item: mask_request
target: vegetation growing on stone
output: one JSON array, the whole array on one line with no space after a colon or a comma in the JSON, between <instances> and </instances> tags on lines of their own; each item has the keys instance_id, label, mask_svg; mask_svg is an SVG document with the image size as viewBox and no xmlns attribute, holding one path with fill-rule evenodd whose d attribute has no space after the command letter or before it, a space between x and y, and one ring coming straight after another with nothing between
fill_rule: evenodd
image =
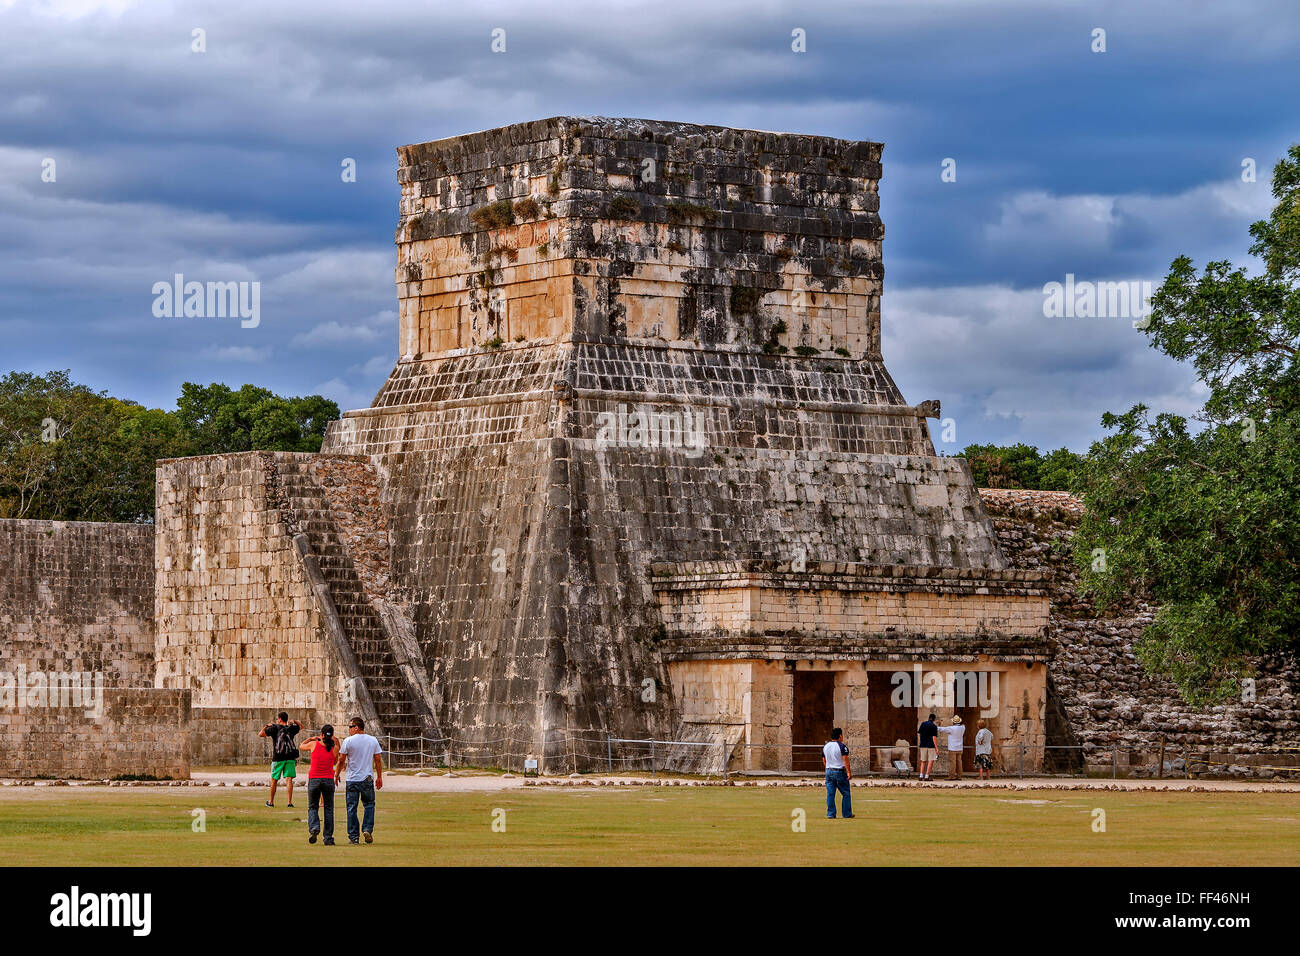
<instances>
[{"instance_id":1,"label":"vegetation growing on stone","mask_svg":"<svg viewBox=\"0 0 1300 956\"><path fill-rule=\"evenodd\" d=\"M558 196L560 191L560 178L566 168L566 162L561 158L555 165L547 182L547 191L550 196Z\"/></svg>"},{"instance_id":2,"label":"vegetation growing on stone","mask_svg":"<svg viewBox=\"0 0 1300 956\"><path fill-rule=\"evenodd\" d=\"M515 216L519 219L526 220L538 219L542 211L540 205L530 196L515 202L513 208Z\"/></svg>"},{"instance_id":3,"label":"vegetation growing on stone","mask_svg":"<svg viewBox=\"0 0 1300 956\"><path fill-rule=\"evenodd\" d=\"M768 338L762 343L762 351L766 354L783 354L787 352L787 348L779 343L779 337L788 331L787 323L783 320L778 320L772 325Z\"/></svg>"},{"instance_id":4,"label":"vegetation growing on stone","mask_svg":"<svg viewBox=\"0 0 1300 956\"><path fill-rule=\"evenodd\" d=\"M641 205L635 200L630 197L620 196L610 202L607 209L607 217L613 220L629 220L638 218L641 214Z\"/></svg>"},{"instance_id":5,"label":"vegetation growing on stone","mask_svg":"<svg viewBox=\"0 0 1300 956\"><path fill-rule=\"evenodd\" d=\"M498 229L513 224L515 217L514 207L509 199L503 199L483 206L473 211L470 215L471 221L482 230Z\"/></svg>"},{"instance_id":6,"label":"vegetation growing on stone","mask_svg":"<svg viewBox=\"0 0 1300 956\"><path fill-rule=\"evenodd\" d=\"M716 211L710 207L695 203L680 201L673 201L666 204L665 208L671 221L679 223L695 219L699 219L707 223L713 223L717 217Z\"/></svg>"}]
</instances>

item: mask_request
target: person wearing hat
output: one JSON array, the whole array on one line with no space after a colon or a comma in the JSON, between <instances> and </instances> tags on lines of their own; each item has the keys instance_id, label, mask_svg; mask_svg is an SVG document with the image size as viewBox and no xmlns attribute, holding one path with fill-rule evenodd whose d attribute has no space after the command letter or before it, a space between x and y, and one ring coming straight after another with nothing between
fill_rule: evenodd
<instances>
[{"instance_id":1,"label":"person wearing hat","mask_svg":"<svg viewBox=\"0 0 1300 956\"><path fill-rule=\"evenodd\" d=\"M946 737L949 766L948 779L960 779L962 772L962 756L964 732L965 728L960 715L953 715L951 724L939 728L940 732Z\"/></svg>"}]
</instances>

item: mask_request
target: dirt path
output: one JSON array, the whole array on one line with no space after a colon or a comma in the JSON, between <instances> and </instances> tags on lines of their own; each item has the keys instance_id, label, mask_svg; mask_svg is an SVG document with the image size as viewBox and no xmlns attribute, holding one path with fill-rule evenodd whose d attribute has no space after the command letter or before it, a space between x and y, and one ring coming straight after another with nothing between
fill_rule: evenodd
<instances>
[{"instance_id":1,"label":"dirt path","mask_svg":"<svg viewBox=\"0 0 1300 956\"><path fill-rule=\"evenodd\" d=\"M1022 790L1095 790L1219 792L1263 792L1300 793L1300 781L1176 780L1120 780L1093 778L996 779L991 781L966 780L956 783L940 780L924 784L917 781L869 778L854 780L854 788L977 789ZM603 777L599 776L524 778L516 776L461 774L449 776L439 770L424 776L390 773L384 777L384 789L391 792L435 792L498 791L530 786L544 787L593 786L618 787L658 785L679 786L710 786L719 782L643 777ZM195 771L193 779L214 785L266 786L268 777L265 771ZM819 778L736 777L732 780L740 786L771 787L823 786ZM304 787L306 779L304 775L297 780L296 789Z\"/></svg>"},{"instance_id":2,"label":"dirt path","mask_svg":"<svg viewBox=\"0 0 1300 956\"><path fill-rule=\"evenodd\" d=\"M511 778L496 774L447 776L442 772L434 771L427 776L387 773L384 777L383 790L387 792L432 792L497 791L524 786L524 779L517 777ZM269 786L269 776L266 771L199 771L191 774L194 781L205 781L213 786L238 784L242 786L254 785ZM305 788L307 777L303 774L296 778L295 791ZM283 787L277 790L277 801Z\"/></svg>"}]
</instances>

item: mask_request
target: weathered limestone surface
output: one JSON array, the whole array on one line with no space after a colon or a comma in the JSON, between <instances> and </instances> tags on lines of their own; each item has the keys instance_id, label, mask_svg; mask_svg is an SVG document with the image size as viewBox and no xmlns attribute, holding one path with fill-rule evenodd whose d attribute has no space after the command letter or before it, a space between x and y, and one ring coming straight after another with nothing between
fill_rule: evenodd
<instances>
[{"instance_id":1,"label":"weathered limestone surface","mask_svg":"<svg viewBox=\"0 0 1300 956\"><path fill-rule=\"evenodd\" d=\"M748 561L652 566L651 573L666 628L674 633L700 635L715 631L761 635L765 634L834 635L847 639L855 635L929 637L971 635L1040 638L1048 620L1046 603L1042 600L1043 576L1029 572L929 568L919 575L913 566L806 564L797 570L764 562Z\"/></svg>"},{"instance_id":2,"label":"weathered limestone surface","mask_svg":"<svg viewBox=\"0 0 1300 956\"><path fill-rule=\"evenodd\" d=\"M322 617L281 514L267 494L267 474L258 453L159 461L157 482L156 565L157 581L156 686L193 689L195 707L248 707L335 710L342 678L326 637Z\"/></svg>"},{"instance_id":3,"label":"weathered limestone surface","mask_svg":"<svg viewBox=\"0 0 1300 956\"><path fill-rule=\"evenodd\" d=\"M746 560L835 564L970 572L960 589L939 580L914 581L861 619L850 602L838 630L800 619L777 643L747 648L757 658L935 656L1033 663L1040 658L1045 603L1041 585L1008 589L1001 556L965 463L936 457L924 425L938 405L905 403L879 355L880 227L878 212L879 144L634 120L561 118L400 149L403 217L397 235L402 358L370 408L347 413L328 433L323 453L372 458L391 537L391 600L413 610L413 627L432 685L436 721L464 749L505 739L546 753L549 734L561 730L664 737L687 733L673 689L706 650L691 646L687 614L653 584L650 566ZM772 622L819 610L771 590ZM711 732L730 738L722 709Z\"/></svg>"},{"instance_id":4,"label":"weathered limestone surface","mask_svg":"<svg viewBox=\"0 0 1300 956\"><path fill-rule=\"evenodd\" d=\"M0 707L0 776L93 779L127 776L185 779L190 777L192 728L190 691L186 690L161 690L153 688L104 688L102 713L90 714L80 707L39 708L23 710Z\"/></svg>"},{"instance_id":5,"label":"weathered limestone surface","mask_svg":"<svg viewBox=\"0 0 1300 956\"><path fill-rule=\"evenodd\" d=\"M633 119L556 118L401 148L399 157L402 192L397 278L402 322L402 355L411 357L478 345L495 338L544 339L562 335L724 343L803 345L821 352L844 347L856 355L879 355L879 297L883 274L878 194L881 144Z\"/></svg>"},{"instance_id":6,"label":"weathered limestone surface","mask_svg":"<svg viewBox=\"0 0 1300 956\"><path fill-rule=\"evenodd\" d=\"M1083 509L1082 503L1066 493L982 489L981 495L1012 568L1051 572L1051 613L1048 634L1052 649L1051 686L1067 720L1053 742L1082 745L1090 762L1109 767L1112 747L1119 742L1123 755L1135 750L1135 761L1155 762L1162 734L1167 740L1167 761L1187 748L1190 753L1228 754L1222 762L1236 765L1245 774L1249 764L1284 764L1286 748L1294 748L1300 724L1299 670L1295 662L1279 658L1257 661L1255 702L1238 701L1207 707L1190 707L1171 682L1146 674L1131 647L1152 618L1155 608L1138 597L1103 614L1077 592L1078 571L1069 546ZM1243 757L1230 755L1278 750L1278 756ZM1188 756L1195 770L1196 756Z\"/></svg>"},{"instance_id":7,"label":"weathered limestone surface","mask_svg":"<svg viewBox=\"0 0 1300 956\"><path fill-rule=\"evenodd\" d=\"M126 774L181 778L189 776L190 692L154 690L153 528L142 525L0 519L0 776L95 778Z\"/></svg>"},{"instance_id":8,"label":"weathered limestone surface","mask_svg":"<svg viewBox=\"0 0 1300 956\"><path fill-rule=\"evenodd\" d=\"M145 525L0 519L0 670L12 671L19 662L30 670L102 672L107 686L152 686L154 641L152 553L154 529Z\"/></svg>"}]
</instances>

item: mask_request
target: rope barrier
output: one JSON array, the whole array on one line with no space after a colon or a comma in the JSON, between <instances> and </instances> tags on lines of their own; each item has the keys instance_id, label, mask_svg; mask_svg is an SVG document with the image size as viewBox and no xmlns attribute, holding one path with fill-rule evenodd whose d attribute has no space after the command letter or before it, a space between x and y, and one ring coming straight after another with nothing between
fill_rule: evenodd
<instances>
[{"instance_id":1,"label":"rope barrier","mask_svg":"<svg viewBox=\"0 0 1300 956\"><path fill-rule=\"evenodd\" d=\"M378 734L389 767L497 767L522 770L526 758L538 760L539 770L556 771L644 770L698 773L707 777L726 775L737 751L793 755L801 751L820 751L825 744L773 744L729 743L724 736L712 741L612 737L592 728L550 729L539 737L499 736L473 740L444 736ZM1112 776L1143 776L1171 774L1190 775L1189 767L1195 763L1210 768L1231 766L1249 758L1280 757L1279 764L1300 752L1300 747L1283 746L1240 753L1215 748L1213 744L1186 745L1162 750L1160 737L1111 743L1047 744L1041 734L1032 739L992 745L992 756L1002 775L1069 776L1102 770L1109 762ZM891 745L868 745L857 749L887 753L902 748ZM1256 769L1278 772L1300 771L1300 767L1256 765ZM858 773L891 772L887 767L868 768ZM918 744L907 743L908 758L913 758ZM1150 760L1159 752L1169 758L1155 764ZM975 750L974 743L963 744L963 755ZM1048 765L1054 753L1066 761ZM941 744L935 748L940 756L950 751ZM1134 763L1135 753L1144 758Z\"/></svg>"}]
</instances>

